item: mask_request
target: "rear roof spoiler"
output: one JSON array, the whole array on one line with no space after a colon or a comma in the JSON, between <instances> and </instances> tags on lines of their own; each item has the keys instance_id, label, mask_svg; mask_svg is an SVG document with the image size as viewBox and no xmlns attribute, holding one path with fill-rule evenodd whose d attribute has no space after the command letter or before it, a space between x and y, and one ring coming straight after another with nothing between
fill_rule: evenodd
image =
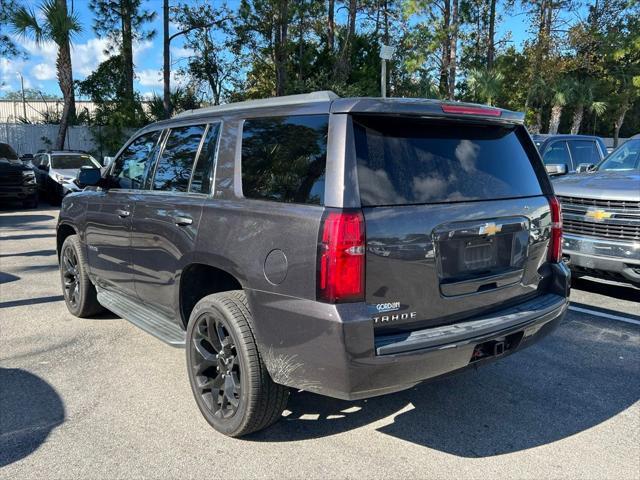
<instances>
[{"instance_id":1,"label":"rear roof spoiler","mask_svg":"<svg viewBox=\"0 0 640 480\"><path fill-rule=\"evenodd\" d=\"M445 102L438 100L398 98L347 98L333 100L331 106L331 113L395 114L400 115L413 115L433 117L480 118L499 122L524 124L524 113L518 112L477 104L457 102Z\"/></svg>"}]
</instances>

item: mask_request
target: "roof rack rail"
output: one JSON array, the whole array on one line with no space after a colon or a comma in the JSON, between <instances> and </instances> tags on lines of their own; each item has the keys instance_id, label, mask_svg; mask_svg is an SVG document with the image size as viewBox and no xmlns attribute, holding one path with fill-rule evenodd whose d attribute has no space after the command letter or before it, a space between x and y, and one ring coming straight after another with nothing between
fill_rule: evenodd
<instances>
[{"instance_id":1,"label":"roof rack rail","mask_svg":"<svg viewBox=\"0 0 640 480\"><path fill-rule=\"evenodd\" d=\"M309 103L327 101L331 101L340 97L331 91L317 91L306 94L301 94L245 101L220 105L185 111L174 116L173 118L180 118L211 113L226 112L251 108L274 107Z\"/></svg>"}]
</instances>

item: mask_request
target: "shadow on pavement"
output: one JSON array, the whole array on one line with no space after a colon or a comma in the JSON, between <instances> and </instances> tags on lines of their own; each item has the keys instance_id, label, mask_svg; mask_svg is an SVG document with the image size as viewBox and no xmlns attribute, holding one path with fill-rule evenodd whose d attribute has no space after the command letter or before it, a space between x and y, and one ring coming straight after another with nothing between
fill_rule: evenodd
<instances>
[{"instance_id":1,"label":"shadow on pavement","mask_svg":"<svg viewBox=\"0 0 640 480\"><path fill-rule=\"evenodd\" d=\"M302 392L292 394L288 409L292 412L271 428L247 438L254 441L293 441L333 435L384 420L384 425L374 426L378 431L409 442L462 457L485 457L510 453L552 443L597 426L631 406L640 398L640 335L629 334L628 330L609 330L605 333L590 322L565 321L555 333L528 349L481 368L420 385L404 392L362 401L340 401Z\"/></svg>"},{"instance_id":2,"label":"shadow on pavement","mask_svg":"<svg viewBox=\"0 0 640 480\"><path fill-rule=\"evenodd\" d=\"M4 254L0 253L0 258L15 257L24 257L47 256L51 256L56 255L56 250L52 249L45 250L40 250L27 252L15 253Z\"/></svg>"},{"instance_id":3,"label":"shadow on pavement","mask_svg":"<svg viewBox=\"0 0 640 480\"><path fill-rule=\"evenodd\" d=\"M9 273L3 272L0 271L0 284L2 284L12 282L20 279L21 278L17 276Z\"/></svg>"},{"instance_id":4,"label":"shadow on pavement","mask_svg":"<svg viewBox=\"0 0 640 480\"><path fill-rule=\"evenodd\" d=\"M6 308L20 306L32 305L53 302L63 301L65 298L61 295L54 295L56 296L51 296L31 298L27 299L15 300L0 302L0 308Z\"/></svg>"},{"instance_id":5,"label":"shadow on pavement","mask_svg":"<svg viewBox=\"0 0 640 480\"><path fill-rule=\"evenodd\" d=\"M6 466L31 454L43 443L52 430L64 422L65 418L65 410L63 402L58 393L46 382L39 377L21 369L12 369L0 368L0 385L1 389L0 402L0 467Z\"/></svg>"},{"instance_id":6,"label":"shadow on pavement","mask_svg":"<svg viewBox=\"0 0 640 480\"><path fill-rule=\"evenodd\" d=\"M622 300L636 301L640 301L640 289L630 285L620 284L612 284L594 280L590 280L583 278L572 279L572 289L608 296Z\"/></svg>"},{"instance_id":7,"label":"shadow on pavement","mask_svg":"<svg viewBox=\"0 0 640 480\"><path fill-rule=\"evenodd\" d=\"M45 234L43 233L41 234L29 234L7 235L0 235L0 240L22 240L38 238L46 238L48 237L55 238L55 233L49 233Z\"/></svg>"}]
</instances>

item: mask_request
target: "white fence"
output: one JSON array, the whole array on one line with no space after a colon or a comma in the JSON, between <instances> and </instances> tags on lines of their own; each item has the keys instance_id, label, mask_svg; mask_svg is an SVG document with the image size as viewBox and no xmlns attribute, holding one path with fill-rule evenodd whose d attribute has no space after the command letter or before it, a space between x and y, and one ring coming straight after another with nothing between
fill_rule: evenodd
<instances>
[{"instance_id":1,"label":"white fence","mask_svg":"<svg viewBox=\"0 0 640 480\"><path fill-rule=\"evenodd\" d=\"M50 149L55 141L58 131L58 125L50 124L39 124L41 125L24 124L0 123L0 142L7 143L13 147L19 155L30 153L34 154L40 150ZM88 126L70 126L67 131L67 136L65 144L65 149L73 149L89 151L100 151L99 147L94 140L91 130Z\"/></svg>"}]
</instances>

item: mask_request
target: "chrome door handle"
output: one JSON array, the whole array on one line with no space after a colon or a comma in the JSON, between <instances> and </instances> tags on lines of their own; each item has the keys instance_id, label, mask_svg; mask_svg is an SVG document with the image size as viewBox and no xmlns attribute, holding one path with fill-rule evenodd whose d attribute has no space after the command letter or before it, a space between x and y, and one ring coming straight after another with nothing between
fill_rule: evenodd
<instances>
[{"instance_id":1,"label":"chrome door handle","mask_svg":"<svg viewBox=\"0 0 640 480\"><path fill-rule=\"evenodd\" d=\"M120 218L126 218L130 216L130 211L126 210L118 209L117 208L116 213Z\"/></svg>"},{"instance_id":2,"label":"chrome door handle","mask_svg":"<svg viewBox=\"0 0 640 480\"><path fill-rule=\"evenodd\" d=\"M186 217L176 217L175 216L174 221L177 226L188 226L192 224L193 222L192 218Z\"/></svg>"}]
</instances>

